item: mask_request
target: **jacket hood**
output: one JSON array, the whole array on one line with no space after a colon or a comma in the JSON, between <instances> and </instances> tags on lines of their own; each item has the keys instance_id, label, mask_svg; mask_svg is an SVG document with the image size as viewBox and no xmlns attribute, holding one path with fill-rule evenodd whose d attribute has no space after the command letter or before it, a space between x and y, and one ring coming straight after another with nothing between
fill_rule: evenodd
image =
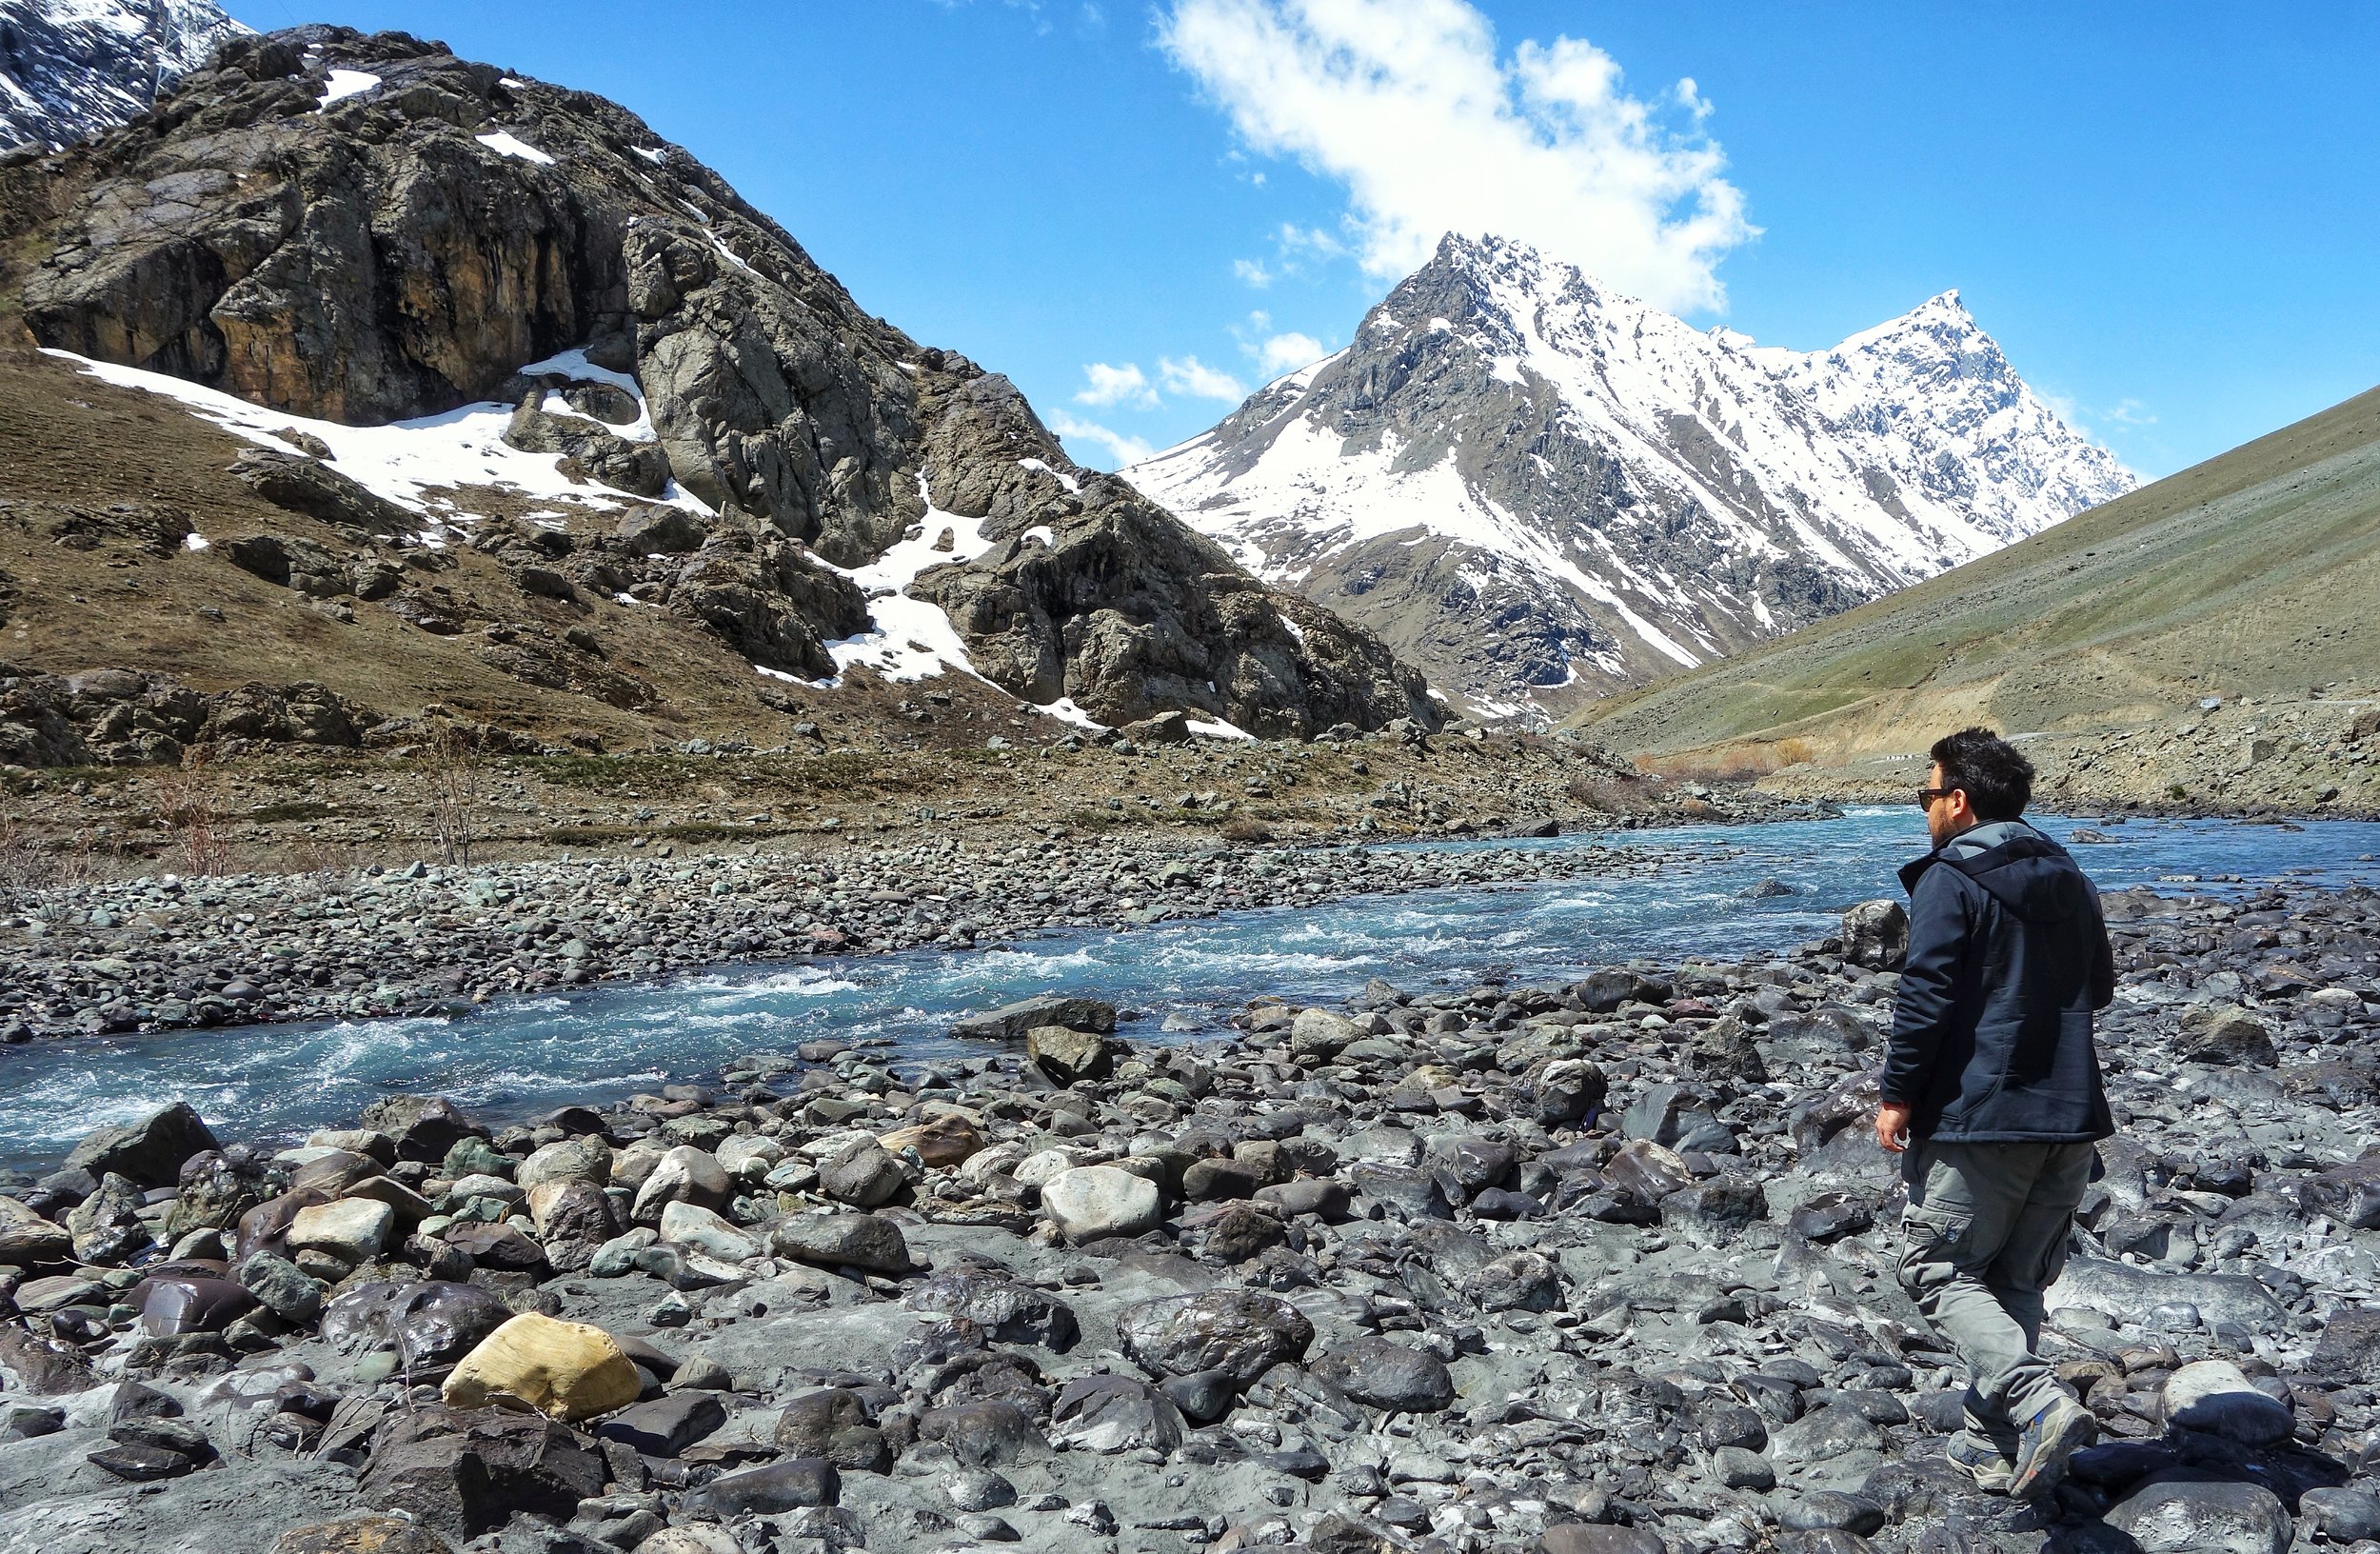
<instances>
[{"instance_id":1,"label":"jacket hood","mask_svg":"<svg viewBox=\"0 0 2380 1554\"><path fill-rule=\"evenodd\" d=\"M2085 915L2092 908L2093 887L2065 849L2024 821L1990 822L1962 833L1941 847L1903 868L1900 879L1911 891L1926 869L1937 864L1954 868L1993 895L2015 917L2031 923L2051 923Z\"/></svg>"}]
</instances>

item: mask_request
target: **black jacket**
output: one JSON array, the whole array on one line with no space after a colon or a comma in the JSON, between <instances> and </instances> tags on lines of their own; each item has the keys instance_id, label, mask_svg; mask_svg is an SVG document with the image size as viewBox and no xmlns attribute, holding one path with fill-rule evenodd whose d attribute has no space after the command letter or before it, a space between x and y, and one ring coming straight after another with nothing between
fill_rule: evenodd
<instances>
[{"instance_id":1,"label":"black jacket","mask_svg":"<svg viewBox=\"0 0 2380 1554\"><path fill-rule=\"evenodd\" d=\"M2095 888L2065 850L2022 821L1978 827L1900 870L1910 896L1911 933L1881 1087L1882 1100L1912 1106L1911 1135L1944 1142L2092 1141L2114 1133L2093 1044L2092 1013L2113 1000L2113 961Z\"/></svg>"}]
</instances>

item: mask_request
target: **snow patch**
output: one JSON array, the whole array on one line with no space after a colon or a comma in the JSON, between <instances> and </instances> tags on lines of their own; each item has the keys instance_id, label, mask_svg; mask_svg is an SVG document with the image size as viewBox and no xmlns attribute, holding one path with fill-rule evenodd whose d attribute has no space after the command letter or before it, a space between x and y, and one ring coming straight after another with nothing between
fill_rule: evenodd
<instances>
[{"instance_id":1,"label":"snow patch","mask_svg":"<svg viewBox=\"0 0 2380 1554\"><path fill-rule=\"evenodd\" d=\"M901 540L877 560L858 568L836 568L870 596L890 589L868 603L873 630L825 644L839 672L823 684L839 684L843 672L860 666L893 683L914 682L953 669L982 680L946 613L929 601L910 597L905 590L923 570L939 564L972 561L999 543L983 532L983 520L967 519L935 508L923 475L918 487L927 511L914 537ZM934 545L945 528L954 535L954 549L937 550Z\"/></svg>"},{"instance_id":2,"label":"snow patch","mask_svg":"<svg viewBox=\"0 0 2380 1554\"><path fill-rule=\"evenodd\" d=\"M1109 726L1096 720L1068 698L1062 697L1053 703L1045 704L1030 704L1042 713L1095 732L1104 732Z\"/></svg>"},{"instance_id":3,"label":"snow patch","mask_svg":"<svg viewBox=\"0 0 2380 1554\"><path fill-rule=\"evenodd\" d=\"M326 86L318 100L317 112L347 98L369 91L382 84L382 77L369 72L346 69L332 69L327 73Z\"/></svg>"},{"instance_id":4,"label":"snow patch","mask_svg":"<svg viewBox=\"0 0 2380 1554\"><path fill-rule=\"evenodd\" d=\"M505 488L526 498L604 512L627 508L644 500L613 488L572 480L558 471L554 455L515 450L501 440L513 408L485 401L436 415L371 427L356 427L273 410L175 377L52 350L45 351L103 381L175 400L198 416L265 448L287 453L290 445L277 433L298 431L318 438L331 449L333 467L374 493L441 523L477 521L449 498L436 493L442 488L486 486ZM712 509L672 482L662 502L708 517ZM559 365L581 353L567 352L526 369L565 370ZM441 537L437 527L424 529L426 541Z\"/></svg>"},{"instance_id":5,"label":"snow patch","mask_svg":"<svg viewBox=\"0 0 2380 1554\"><path fill-rule=\"evenodd\" d=\"M1217 719L1186 719L1186 727L1194 735L1216 739L1252 741L1256 737L1228 721Z\"/></svg>"},{"instance_id":6,"label":"snow patch","mask_svg":"<svg viewBox=\"0 0 2380 1554\"><path fill-rule=\"evenodd\" d=\"M210 543L208 538L199 533L192 531L185 535L184 546L188 551L203 551L210 548Z\"/></svg>"},{"instance_id":7,"label":"snow patch","mask_svg":"<svg viewBox=\"0 0 2380 1554\"><path fill-rule=\"evenodd\" d=\"M657 166L663 165L665 161L665 151L660 149L641 148L631 148L635 154Z\"/></svg>"},{"instance_id":8,"label":"snow patch","mask_svg":"<svg viewBox=\"0 0 2380 1554\"><path fill-rule=\"evenodd\" d=\"M501 130L474 137L478 142L503 155L546 166L554 165L555 157L519 139L508 131Z\"/></svg>"},{"instance_id":9,"label":"snow patch","mask_svg":"<svg viewBox=\"0 0 2380 1554\"><path fill-rule=\"evenodd\" d=\"M1017 461L1020 468L1047 474L1057 481L1071 494L1080 495L1081 484L1077 477L1057 469L1041 459L1027 457Z\"/></svg>"},{"instance_id":10,"label":"snow patch","mask_svg":"<svg viewBox=\"0 0 2380 1554\"><path fill-rule=\"evenodd\" d=\"M733 266L746 273L757 277L761 274L754 267L735 252L715 230L706 230L705 235L714 249Z\"/></svg>"},{"instance_id":11,"label":"snow patch","mask_svg":"<svg viewBox=\"0 0 2380 1554\"><path fill-rule=\"evenodd\" d=\"M657 430L652 422L648 404L637 381L631 375L594 365L582 349L574 349L519 369L521 375L561 374L577 381L601 382L625 391L636 402L639 413L633 422L618 426L585 415L558 393L549 391L540 408L548 413L596 421L615 435L631 442L647 443L657 441Z\"/></svg>"}]
</instances>

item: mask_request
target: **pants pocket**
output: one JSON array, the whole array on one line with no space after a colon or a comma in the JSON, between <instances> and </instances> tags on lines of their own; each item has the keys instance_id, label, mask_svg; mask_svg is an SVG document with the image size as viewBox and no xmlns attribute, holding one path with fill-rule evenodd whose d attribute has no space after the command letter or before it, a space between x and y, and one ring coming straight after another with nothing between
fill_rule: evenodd
<instances>
[{"instance_id":1,"label":"pants pocket","mask_svg":"<svg viewBox=\"0 0 2380 1554\"><path fill-rule=\"evenodd\" d=\"M2070 1214L2058 1226L2043 1249L2033 1285L2035 1290L2045 1290L2056 1282L2067 1263L2073 1232L2073 1220Z\"/></svg>"},{"instance_id":2,"label":"pants pocket","mask_svg":"<svg viewBox=\"0 0 2380 1554\"><path fill-rule=\"evenodd\" d=\"M1972 1244L1974 1216L1917 1205L1903 1209L1901 1225L1903 1239L1900 1265L1900 1282L1913 1294L1949 1278L1964 1259Z\"/></svg>"}]
</instances>

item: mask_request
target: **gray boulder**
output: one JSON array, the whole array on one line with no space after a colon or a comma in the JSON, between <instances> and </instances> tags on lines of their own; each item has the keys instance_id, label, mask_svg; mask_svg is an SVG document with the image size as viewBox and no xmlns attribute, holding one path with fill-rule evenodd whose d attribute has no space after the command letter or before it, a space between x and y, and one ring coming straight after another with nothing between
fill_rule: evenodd
<instances>
[{"instance_id":1,"label":"gray boulder","mask_svg":"<svg viewBox=\"0 0 2380 1554\"><path fill-rule=\"evenodd\" d=\"M1840 929L1844 960L1872 970L1898 970L1905 961L1909 939L1909 920L1905 907L1898 900L1883 899L1858 903L1842 913Z\"/></svg>"},{"instance_id":2,"label":"gray boulder","mask_svg":"<svg viewBox=\"0 0 2380 1554\"><path fill-rule=\"evenodd\" d=\"M896 1224L869 1213L813 1213L789 1215L772 1221L768 1228L768 1246L778 1255L823 1266L854 1266L890 1276L908 1272L913 1264L904 1239Z\"/></svg>"},{"instance_id":3,"label":"gray boulder","mask_svg":"<svg viewBox=\"0 0 2380 1554\"><path fill-rule=\"evenodd\" d=\"M2271 1491L2252 1483L2228 1482L2161 1482L2141 1489L2107 1512L2104 1519L2110 1526L2130 1537L2141 1554L2286 1554L2292 1542L2292 1523L2285 1506Z\"/></svg>"},{"instance_id":4,"label":"gray boulder","mask_svg":"<svg viewBox=\"0 0 2380 1554\"><path fill-rule=\"evenodd\" d=\"M1308 1369L1357 1402L1388 1411L1435 1413L1452 1405L1457 1392L1451 1371L1436 1356L1379 1337L1366 1337L1329 1351L1314 1361Z\"/></svg>"},{"instance_id":5,"label":"gray boulder","mask_svg":"<svg viewBox=\"0 0 2380 1554\"><path fill-rule=\"evenodd\" d=\"M1229 1287L1161 1299L1131 1306L1118 1317L1117 1329L1125 1353L1154 1377L1181 1377L1212 1372L1244 1387L1277 1362L1300 1360L1315 1337L1311 1323L1285 1301L1258 1291Z\"/></svg>"},{"instance_id":6,"label":"gray boulder","mask_svg":"<svg viewBox=\"0 0 2380 1554\"><path fill-rule=\"evenodd\" d=\"M965 1017L952 1024L949 1034L957 1038L978 1040L1016 1040L1037 1027L1057 1026L1099 1034L1110 1034L1116 1029L1117 1012L1113 1005L1103 1000L1075 996L1057 996L1017 1002L983 1014Z\"/></svg>"},{"instance_id":7,"label":"gray boulder","mask_svg":"<svg viewBox=\"0 0 2380 1554\"><path fill-rule=\"evenodd\" d=\"M86 1136L68 1155L63 1169L89 1171L95 1177L114 1172L145 1187L174 1185L182 1165L193 1155L219 1148L217 1140L192 1106L178 1101L137 1123L99 1129Z\"/></svg>"},{"instance_id":8,"label":"gray boulder","mask_svg":"<svg viewBox=\"0 0 2380 1554\"><path fill-rule=\"evenodd\" d=\"M2223 1066L2273 1067L2279 1059L2269 1027L2261 1021L2239 1006L2218 1005L2192 1009L2183 1019L2174 1055L2189 1061Z\"/></svg>"}]
</instances>

